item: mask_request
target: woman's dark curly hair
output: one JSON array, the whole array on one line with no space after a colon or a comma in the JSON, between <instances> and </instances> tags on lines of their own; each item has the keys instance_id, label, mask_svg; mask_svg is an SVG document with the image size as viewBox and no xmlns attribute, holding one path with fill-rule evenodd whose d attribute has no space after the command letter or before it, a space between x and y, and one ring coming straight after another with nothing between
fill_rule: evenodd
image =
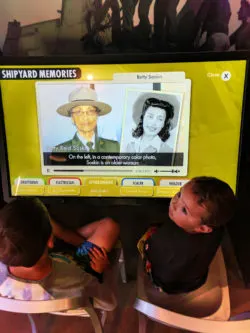
<instances>
[{"instance_id":1,"label":"woman's dark curly hair","mask_svg":"<svg viewBox=\"0 0 250 333\"><path fill-rule=\"evenodd\" d=\"M173 119L174 115L174 109L173 105L166 101L165 101L155 98L152 97L145 100L139 122L136 129L132 131L132 136L138 138L142 136L144 132L143 129L143 120L146 112L149 107L157 107L165 110L166 114L166 116L163 128L161 130L158 134L158 135L164 143L169 138L170 134L171 119Z\"/></svg>"}]
</instances>

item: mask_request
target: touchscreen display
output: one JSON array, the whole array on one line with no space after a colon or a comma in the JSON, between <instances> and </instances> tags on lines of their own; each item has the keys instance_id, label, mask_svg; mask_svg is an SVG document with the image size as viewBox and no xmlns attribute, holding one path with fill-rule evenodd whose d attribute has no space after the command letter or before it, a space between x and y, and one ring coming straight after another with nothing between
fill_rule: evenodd
<instances>
[{"instance_id":1,"label":"touchscreen display","mask_svg":"<svg viewBox=\"0 0 250 333\"><path fill-rule=\"evenodd\" d=\"M21 66L0 66L0 77L3 113L7 150L10 190L12 196L55 196L112 197L171 197L192 177L204 175L217 177L227 182L235 191L236 183L239 143L246 67L246 61L213 61L205 62L93 65Z\"/></svg>"}]
</instances>

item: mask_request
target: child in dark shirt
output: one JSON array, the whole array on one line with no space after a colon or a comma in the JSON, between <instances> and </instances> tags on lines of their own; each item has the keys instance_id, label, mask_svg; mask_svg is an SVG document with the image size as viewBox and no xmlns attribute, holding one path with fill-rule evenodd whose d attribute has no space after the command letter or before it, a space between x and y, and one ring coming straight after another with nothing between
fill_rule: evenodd
<instances>
[{"instance_id":1,"label":"child in dark shirt","mask_svg":"<svg viewBox=\"0 0 250 333\"><path fill-rule=\"evenodd\" d=\"M198 288L206 281L209 266L221 242L225 224L233 218L236 206L236 199L232 190L226 183L216 178L210 177L198 177L193 179L183 186L180 191L172 198L169 208L167 221L161 227L152 227L143 235L138 244L138 248L144 260L144 266L146 271L152 279L154 285L162 291L172 294L176 293L189 292Z\"/></svg>"}]
</instances>

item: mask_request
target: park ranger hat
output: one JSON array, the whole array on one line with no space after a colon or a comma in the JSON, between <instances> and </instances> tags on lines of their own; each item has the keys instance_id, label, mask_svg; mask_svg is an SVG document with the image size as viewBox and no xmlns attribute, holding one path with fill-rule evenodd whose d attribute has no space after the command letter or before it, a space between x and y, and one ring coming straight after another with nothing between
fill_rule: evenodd
<instances>
[{"instance_id":1,"label":"park ranger hat","mask_svg":"<svg viewBox=\"0 0 250 333\"><path fill-rule=\"evenodd\" d=\"M162 93L146 92L139 95L134 104L133 109L133 119L137 127L138 123L139 124L141 117L144 104L147 99L151 98L155 98L169 103L173 106L174 110L174 116L172 120L171 118L171 125L170 129L172 130L173 129L177 126L179 115L181 111L181 99L178 99L178 95L167 93L168 92Z\"/></svg>"},{"instance_id":2,"label":"park ranger hat","mask_svg":"<svg viewBox=\"0 0 250 333\"><path fill-rule=\"evenodd\" d=\"M105 103L101 102L98 101L96 91L90 88L88 88L83 86L81 87L76 89L70 93L69 98L69 102L61 106L56 110L59 114L63 116L70 117L72 108L83 105L92 106L96 107L97 109L98 115L101 116L108 114L111 110L111 106Z\"/></svg>"}]
</instances>

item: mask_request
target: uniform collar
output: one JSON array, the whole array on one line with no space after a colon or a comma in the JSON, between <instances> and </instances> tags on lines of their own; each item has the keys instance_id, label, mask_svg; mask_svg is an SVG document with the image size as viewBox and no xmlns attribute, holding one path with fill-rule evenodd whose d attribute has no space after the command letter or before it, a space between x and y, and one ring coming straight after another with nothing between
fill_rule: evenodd
<instances>
[{"instance_id":1,"label":"uniform collar","mask_svg":"<svg viewBox=\"0 0 250 333\"><path fill-rule=\"evenodd\" d=\"M83 145L87 147L87 142L92 142L93 144L93 150L95 147L96 137L95 133L93 136L91 140L89 141L88 141L80 135L78 134L80 133L76 132L76 135L78 139Z\"/></svg>"}]
</instances>

